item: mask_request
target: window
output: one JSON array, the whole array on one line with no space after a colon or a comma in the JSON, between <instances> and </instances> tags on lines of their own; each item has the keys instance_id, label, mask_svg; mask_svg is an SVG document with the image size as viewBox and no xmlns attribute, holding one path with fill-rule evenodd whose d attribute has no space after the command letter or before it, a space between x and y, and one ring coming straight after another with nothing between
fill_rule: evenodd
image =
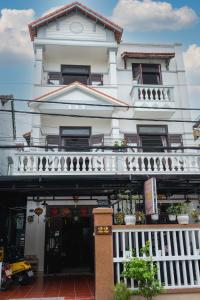
<instances>
[{"instance_id":1,"label":"window","mask_svg":"<svg viewBox=\"0 0 200 300\"><path fill-rule=\"evenodd\" d=\"M133 62L132 67L133 80L137 80L139 84L150 84L157 85L162 84L161 71L161 66L158 64L142 64L134 63Z\"/></svg>"},{"instance_id":2,"label":"window","mask_svg":"<svg viewBox=\"0 0 200 300\"><path fill-rule=\"evenodd\" d=\"M142 125L140 126L139 124L138 129L139 139L140 145L143 149L143 152L164 152L166 151L162 148L168 146L167 126L160 126Z\"/></svg>"},{"instance_id":3,"label":"window","mask_svg":"<svg viewBox=\"0 0 200 300\"><path fill-rule=\"evenodd\" d=\"M66 85L71 83L75 81L78 81L84 84L90 84L90 66L71 65L61 65L62 80L62 84Z\"/></svg>"},{"instance_id":4,"label":"window","mask_svg":"<svg viewBox=\"0 0 200 300\"><path fill-rule=\"evenodd\" d=\"M60 127L60 146L64 148L64 150L69 151L84 151L88 149L85 149L86 148L89 146L89 141L91 133L91 127Z\"/></svg>"}]
</instances>

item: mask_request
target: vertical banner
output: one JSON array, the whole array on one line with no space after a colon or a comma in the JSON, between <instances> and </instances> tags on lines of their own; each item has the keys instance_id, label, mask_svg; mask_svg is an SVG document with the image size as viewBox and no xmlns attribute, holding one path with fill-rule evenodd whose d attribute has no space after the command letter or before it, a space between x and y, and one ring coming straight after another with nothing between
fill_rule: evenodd
<instances>
[{"instance_id":1,"label":"vertical banner","mask_svg":"<svg viewBox=\"0 0 200 300\"><path fill-rule=\"evenodd\" d=\"M157 201L157 194L156 179L157 178L153 177L152 178L146 181L145 180L144 187L144 193L145 205L145 209L146 215L150 215L154 214L158 212Z\"/></svg>"}]
</instances>

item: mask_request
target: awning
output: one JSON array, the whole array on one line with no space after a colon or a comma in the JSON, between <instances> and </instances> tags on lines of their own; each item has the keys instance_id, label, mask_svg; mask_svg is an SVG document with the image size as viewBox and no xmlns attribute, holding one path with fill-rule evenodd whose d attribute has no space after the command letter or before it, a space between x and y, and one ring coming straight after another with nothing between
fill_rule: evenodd
<instances>
[{"instance_id":1,"label":"awning","mask_svg":"<svg viewBox=\"0 0 200 300\"><path fill-rule=\"evenodd\" d=\"M175 53L173 52L160 53L146 52L123 52L121 55L122 59L132 58L137 59L149 58L152 59L171 59L175 57Z\"/></svg>"}]
</instances>

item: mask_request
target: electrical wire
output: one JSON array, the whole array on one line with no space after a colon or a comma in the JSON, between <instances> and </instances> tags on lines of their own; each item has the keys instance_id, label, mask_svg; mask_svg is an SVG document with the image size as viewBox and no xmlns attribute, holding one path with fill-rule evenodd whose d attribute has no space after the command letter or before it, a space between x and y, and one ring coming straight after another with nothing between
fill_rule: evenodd
<instances>
[{"instance_id":1,"label":"electrical wire","mask_svg":"<svg viewBox=\"0 0 200 300\"><path fill-rule=\"evenodd\" d=\"M122 108L128 108L126 109L132 108L136 108L155 109L169 110L184 111L200 111L200 108L195 107L193 108L189 108L183 107L185 108L179 107L160 107L154 106L150 107L144 106L128 105L120 105L102 104L87 103L75 102L56 101L40 100L35 100L18 98L9 99L12 101L22 102L39 103L57 104L66 105L77 105L84 106L99 107L103 107ZM147 102L149 101L148 99Z\"/></svg>"},{"instance_id":2,"label":"electrical wire","mask_svg":"<svg viewBox=\"0 0 200 300\"><path fill-rule=\"evenodd\" d=\"M136 118L118 117L101 116L87 115L69 114L53 113L37 112L20 110L16 110L13 112L23 114L39 115L54 116L66 117L73 118L98 119L111 120L122 120L133 121L131 120L138 121L142 121L157 122L176 123L196 123L196 120L186 120L180 119L182 120L173 119L175 120L160 119L142 118ZM7 110L0 109L0 112L12 112L12 110Z\"/></svg>"}]
</instances>

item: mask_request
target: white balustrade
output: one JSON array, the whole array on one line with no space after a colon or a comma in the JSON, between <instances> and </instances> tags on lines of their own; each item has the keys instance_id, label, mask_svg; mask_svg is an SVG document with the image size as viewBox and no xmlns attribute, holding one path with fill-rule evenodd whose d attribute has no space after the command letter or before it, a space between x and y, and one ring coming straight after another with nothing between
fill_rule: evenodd
<instances>
[{"instance_id":1,"label":"white balustrade","mask_svg":"<svg viewBox=\"0 0 200 300\"><path fill-rule=\"evenodd\" d=\"M37 174L49 174L47 175L64 174L131 174L200 174L200 157L198 153L179 153L178 155L175 153L153 153L131 152L126 152L122 153L118 152L78 152L80 153L70 152L21 152L15 154L14 162L13 175L22 174L26 175Z\"/></svg>"},{"instance_id":2,"label":"white balustrade","mask_svg":"<svg viewBox=\"0 0 200 300\"><path fill-rule=\"evenodd\" d=\"M129 288L133 289L137 288L138 284L135 280L131 280L123 278L122 274L124 266L124 262L128 261L132 258L127 257L127 248L131 253L134 248L136 257L145 259L144 255L140 253L140 249L148 240L150 243L150 254L154 263L157 265L157 277L163 284L166 289L185 288L193 288L197 287L200 288L200 225L163 225L154 227L151 225L135 226L129 227L124 226L124 228L117 226L113 226L113 240L114 254L113 258L115 275L115 281L119 282L123 279Z\"/></svg>"},{"instance_id":3,"label":"white balustrade","mask_svg":"<svg viewBox=\"0 0 200 300\"><path fill-rule=\"evenodd\" d=\"M154 85L134 85L132 91L132 95L135 103L136 100L137 101L156 102L169 102L174 100L173 95L173 88L172 86Z\"/></svg>"}]
</instances>

